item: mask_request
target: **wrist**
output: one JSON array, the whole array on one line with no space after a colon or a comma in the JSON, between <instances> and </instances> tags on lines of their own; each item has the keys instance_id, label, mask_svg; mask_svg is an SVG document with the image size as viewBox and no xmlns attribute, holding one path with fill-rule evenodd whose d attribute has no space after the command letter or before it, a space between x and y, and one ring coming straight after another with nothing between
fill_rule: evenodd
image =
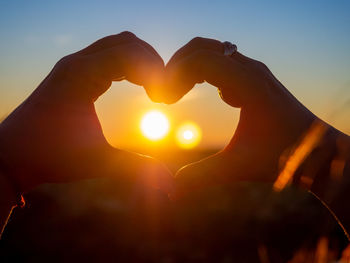
<instances>
[{"instance_id":1,"label":"wrist","mask_svg":"<svg viewBox=\"0 0 350 263\"><path fill-rule=\"evenodd\" d=\"M0 195L1 206L9 206L11 207L16 206L23 207L25 204L24 200L22 196L23 191L20 189L22 189L18 183L12 176L9 169L8 168L3 162L0 157L0 189L1 197Z\"/></svg>"},{"instance_id":2,"label":"wrist","mask_svg":"<svg viewBox=\"0 0 350 263\"><path fill-rule=\"evenodd\" d=\"M3 208L11 208L15 206L16 206L16 192L12 185L7 179L4 175L2 171L0 171L0 206Z\"/></svg>"},{"instance_id":3,"label":"wrist","mask_svg":"<svg viewBox=\"0 0 350 263\"><path fill-rule=\"evenodd\" d=\"M324 139L320 145L320 151L322 151L324 156L323 160L323 169L318 173L310 190L319 196L323 200L327 203L330 203L334 200L344 187L349 189L349 184L350 180L348 172L346 172L346 168L349 164L350 156L350 137L344 134L330 126L329 127L329 132L325 134Z\"/></svg>"},{"instance_id":4,"label":"wrist","mask_svg":"<svg viewBox=\"0 0 350 263\"><path fill-rule=\"evenodd\" d=\"M314 145L310 145L309 154L307 155L297 171L294 180L295 183L311 191L324 201L327 203L331 203L334 198L339 194L341 188L345 186L348 188L350 180L348 172L346 172L346 168L349 164L350 156L350 137L342 133L331 126L319 120L313 125L314 131L310 128L304 137L304 139L300 144L307 144L307 140L314 140ZM314 138L318 136L318 140Z\"/></svg>"},{"instance_id":5,"label":"wrist","mask_svg":"<svg viewBox=\"0 0 350 263\"><path fill-rule=\"evenodd\" d=\"M26 192L35 187L39 183L32 179L31 172L31 168L32 162L27 156L27 150L25 146L27 143L27 141L20 130L25 130L21 124L16 125L16 116L12 117L13 113L5 120L0 124L0 167L1 177L6 177L6 181L15 189L16 193L22 193Z\"/></svg>"},{"instance_id":6,"label":"wrist","mask_svg":"<svg viewBox=\"0 0 350 263\"><path fill-rule=\"evenodd\" d=\"M320 170L314 179L312 185L308 188L330 211L343 229L349 240L350 240L349 232L350 228L350 216L348 204L348 201L350 197L350 137L331 127L329 133L325 135L325 143L321 147L321 151L323 151L323 156L328 157L321 160Z\"/></svg>"}]
</instances>

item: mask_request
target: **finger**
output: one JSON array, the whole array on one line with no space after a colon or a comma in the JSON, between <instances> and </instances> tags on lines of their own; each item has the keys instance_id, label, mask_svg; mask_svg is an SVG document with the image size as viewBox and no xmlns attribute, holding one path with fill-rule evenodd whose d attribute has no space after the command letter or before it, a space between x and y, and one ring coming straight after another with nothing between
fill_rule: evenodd
<instances>
[{"instance_id":1,"label":"finger","mask_svg":"<svg viewBox=\"0 0 350 263\"><path fill-rule=\"evenodd\" d=\"M256 182L271 183L275 181L275 176L278 169L276 166L276 158L269 156L261 155L260 150L252 150L245 145L239 146L237 143L233 148L231 144L220 152L216 154L199 161L183 167L176 173L175 178L176 181L174 191L169 195L173 199L178 199L193 191L215 186L236 183L234 182L251 181Z\"/></svg>"},{"instance_id":2,"label":"finger","mask_svg":"<svg viewBox=\"0 0 350 263\"><path fill-rule=\"evenodd\" d=\"M125 31L118 34L105 37L97 41L85 48L77 52L76 54L85 55L86 55L98 52L102 50L111 48L121 44L132 43L130 42L135 42L141 45L147 49L150 52L157 56L162 60L162 59L157 52L151 45L137 37L136 35L130 32L126 31Z\"/></svg>"},{"instance_id":3,"label":"finger","mask_svg":"<svg viewBox=\"0 0 350 263\"><path fill-rule=\"evenodd\" d=\"M118 180L124 180L130 182L136 183L140 183L145 186L153 188L158 189L167 194L174 191L174 178L172 174L166 166L162 163L153 158L146 156L121 150L117 150L113 149L106 166L106 174L112 176L117 177Z\"/></svg>"},{"instance_id":4,"label":"finger","mask_svg":"<svg viewBox=\"0 0 350 263\"><path fill-rule=\"evenodd\" d=\"M223 161L220 156L222 154L217 154L203 160L187 165L182 168L176 173L175 180L176 180L175 187L169 196L174 200L180 199L192 192L200 190L210 186L214 186L224 182L226 173L220 170L225 167L222 165Z\"/></svg>"},{"instance_id":5,"label":"finger","mask_svg":"<svg viewBox=\"0 0 350 263\"><path fill-rule=\"evenodd\" d=\"M151 53L141 45L136 42L123 44L86 56L87 64L98 73L99 76L107 77L110 79L116 79L124 76L128 80L136 84L141 84L147 79L147 75L151 73L156 68L160 68L164 65L158 60L157 56Z\"/></svg>"},{"instance_id":6,"label":"finger","mask_svg":"<svg viewBox=\"0 0 350 263\"><path fill-rule=\"evenodd\" d=\"M206 38L205 38L198 37L194 38L181 48L177 51L175 53L171 58L167 64L169 66L177 61L182 59L187 56L197 51L198 50L206 49L223 54L224 50L224 46L222 42L219 41L214 39L210 39Z\"/></svg>"},{"instance_id":7,"label":"finger","mask_svg":"<svg viewBox=\"0 0 350 263\"><path fill-rule=\"evenodd\" d=\"M234 101L230 101L230 105L235 106L239 106L242 100L241 96L242 91L238 89L241 88L241 80L245 77L246 71L243 64L231 58L210 50L202 49L194 52L180 60L175 61L170 65L166 65L165 76L165 80L163 97L166 103L174 103L187 93L196 83L200 83L206 81L220 89L223 94L233 95Z\"/></svg>"},{"instance_id":8,"label":"finger","mask_svg":"<svg viewBox=\"0 0 350 263\"><path fill-rule=\"evenodd\" d=\"M228 153L224 150L200 161L185 166L178 171L175 176L175 187L169 196L173 200L179 199L194 191L202 190L210 187L214 187L220 185L225 185L240 181L246 181L251 179L257 172L255 168L251 168L251 166L247 160L246 156L239 151Z\"/></svg>"},{"instance_id":9,"label":"finger","mask_svg":"<svg viewBox=\"0 0 350 263\"><path fill-rule=\"evenodd\" d=\"M75 54L86 55L92 54L97 52L115 47L122 44L132 43L136 43L142 46L155 56L155 58L159 60L159 64L161 64L164 68L164 62L158 53L151 45L137 37L136 35L127 31L118 34L105 37L99 40L82 50ZM160 102L161 100L157 98L157 90L160 89L162 81L161 79L162 73L162 67L159 68L160 72L156 78L149 78L147 83L144 83L144 87L146 92L152 101L156 102ZM112 80L120 80L123 78L116 78ZM108 87L111 85L103 85Z\"/></svg>"},{"instance_id":10,"label":"finger","mask_svg":"<svg viewBox=\"0 0 350 263\"><path fill-rule=\"evenodd\" d=\"M79 65L85 68L85 75L91 78L96 78L98 79L97 83L101 83L105 81L110 81L118 79L126 79L131 82L138 85L144 85L146 86L155 81L159 78L159 75L163 74L164 68L162 61L159 61L158 57L137 43L133 42L131 43L123 44L88 55L82 57ZM108 89L109 86L97 85L91 88L94 89L89 93L92 97L96 98Z\"/></svg>"},{"instance_id":11,"label":"finger","mask_svg":"<svg viewBox=\"0 0 350 263\"><path fill-rule=\"evenodd\" d=\"M62 182L72 181L72 177L75 180L100 177L106 177L113 178L122 183L142 184L147 187L158 189L167 194L173 191L174 187L174 177L164 164L150 157L134 153L116 149L107 144L95 146L91 145L79 150L78 152L71 152L66 154L65 159L54 160L55 167L60 167L57 170L58 174L54 176L55 180L54 182L57 182L56 178L60 178Z\"/></svg>"},{"instance_id":12,"label":"finger","mask_svg":"<svg viewBox=\"0 0 350 263\"><path fill-rule=\"evenodd\" d=\"M231 57L231 58L236 60L244 64L251 63L257 63L258 61L246 56L241 53L237 51L229 57Z\"/></svg>"},{"instance_id":13,"label":"finger","mask_svg":"<svg viewBox=\"0 0 350 263\"><path fill-rule=\"evenodd\" d=\"M241 68L245 66L248 68L257 64L258 62L237 52L235 52L232 56L228 57L224 56L224 44L218 40L198 37L196 37L175 53L166 66L166 71L170 72L172 68L175 68L175 72L179 67L179 61L184 60L188 57L193 57L192 55L200 50L215 53L223 58L222 60L230 60L237 65L240 64ZM190 75L198 73L198 67L203 66L197 63L197 67L192 67L186 68L186 70L182 75L186 74L187 76L182 79L182 84L178 83L174 85L166 85L165 89L161 90L162 93L160 97L166 102L169 103L175 102L188 92L193 87L195 83L200 83L204 80L209 82L205 75L202 80ZM232 97L233 95L237 95L235 90L228 89L226 83L221 87L211 83L219 88L220 95L224 100L226 102L232 106L239 107L243 104L237 97ZM210 68L206 64L211 64L210 60L206 61L201 61L205 67ZM166 82L171 83L171 80Z\"/></svg>"},{"instance_id":14,"label":"finger","mask_svg":"<svg viewBox=\"0 0 350 263\"><path fill-rule=\"evenodd\" d=\"M198 50L205 49L207 49L218 53L219 54L224 54L224 45L221 41L213 39L198 37L196 37L189 42L184 46L177 51L172 57L167 64L167 65L171 65L172 63L176 63L177 60L180 60L194 52ZM256 62L255 60L248 57L244 55L239 52L235 52L230 58L235 59L243 63L250 62Z\"/></svg>"},{"instance_id":15,"label":"finger","mask_svg":"<svg viewBox=\"0 0 350 263\"><path fill-rule=\"evenodd\" d=\"M197 37L189 42L184 46L177 51L171 58L167 64L167 69L172 68L173 65L180 61L185 57L190 55L198 50L207 49L218 52L223 52L223 46L221 42L217 40L212 39L208 39ZM165 80L160 80L153 85L148 87L148 94L151 99L156 102L160 102L173 103L179 99L172 99L173 95L171 90L164 88L164 84ZM180 89L179 93L183 95L178 98L180 98L184 95L183 91L188 91L192 88L195 83L189 82L183 82L177 81ZM188 72L190 75L191 73L189 70ZM178 84L174 84L175 87ZM175 78L171 79L174 80Z\"/></svg>"},{"instance_id":16,"label":"finger","mask_svg":"<svg viewBox=\"0 0 350 263\"><path fill-rule=\"evenodd\" d=\"M179 61L185 58L183 57L189 56L199 50L207 49L215 52L222 53L224 47L222 43L218 40L196 37L190 41L184 46L177 51L171 58L167 64L166 68L170 69L175 64ZM169 90L164 87L164 80L159 83L148 89L153 92L151 92L150 96L153 101L170 103L177 102L172 97L173 94L169 94ZM178 83L180 88L182 88L178 91L184 95L186 94L181 92L185 90L187 91L191 89L195 85L191 82L186 82ZM192 74L191 71L188 71L188 74Z\"/></svg>"}]
</instances>

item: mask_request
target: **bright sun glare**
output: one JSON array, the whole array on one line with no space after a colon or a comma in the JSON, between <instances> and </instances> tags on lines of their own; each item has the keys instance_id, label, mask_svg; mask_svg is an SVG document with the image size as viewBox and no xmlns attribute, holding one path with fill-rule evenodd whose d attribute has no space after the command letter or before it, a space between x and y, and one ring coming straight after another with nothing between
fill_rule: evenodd
<instances>
[{"instance_id":1,"label":"bright sun glare","mask_svg":"<svg viewBox=\"0 0 350 263\"><path fill-rule=\"evenodd\" d=\"M167 118L163 113L159 111L154 110L146 113L143 117L141 121L141 130L144 136L152 140L158 140L162 138L168 133L169 129L169 122Z\"/></svg>"}]
</instances>

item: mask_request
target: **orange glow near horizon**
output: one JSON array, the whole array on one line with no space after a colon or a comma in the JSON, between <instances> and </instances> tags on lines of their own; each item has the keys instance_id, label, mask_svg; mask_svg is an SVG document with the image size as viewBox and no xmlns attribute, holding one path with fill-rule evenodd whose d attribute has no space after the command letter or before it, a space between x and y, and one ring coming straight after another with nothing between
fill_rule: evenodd
<instances>
[{"instance_id":1,"label":"orange glow near horizon","mask_svg":"<svg viewBox=\"0 0 350 263\"><path fill-rule=\"evenodd\" d=\"M162 140L170 135L174 139L168 138L172 141L176 142L177 146L183 149L191 149L197 146L201 140L202 136L202 132L200 126L194 122L190 121L185 122L175 126L173 132L170 128L169 120L167 116L161 111L157 110L149 110L142 116L140 124L140 129L143 136L149 140L155 142Z\"/></svg>"},{"instance_id":2,"label":"orange glow near horizon","mask_svg":"<svg viewBox=\"0 0 350 263\"><path fill-rule=\"evenodd\" d=\"M197 146L201 140L201 130L198 125L192 122L186 122L179 127L176 134L176 138L178 146L185 149L189 149L193 148Z\"/></svg>"}]
</instances>

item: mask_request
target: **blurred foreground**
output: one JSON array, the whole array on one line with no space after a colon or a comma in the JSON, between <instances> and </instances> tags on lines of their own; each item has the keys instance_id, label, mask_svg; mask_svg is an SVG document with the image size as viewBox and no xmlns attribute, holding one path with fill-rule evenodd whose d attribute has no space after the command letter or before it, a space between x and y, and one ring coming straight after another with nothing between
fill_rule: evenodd
<instances>
[{"instance_id":1,"label":"blurred foreground","mask_svg":"<svg viewBox=\"0 0 350 263\"><path fill-rule=\"evenodd\" d=\"M173 203L157 191L145 190L138 186L120 185L116 179L97 179L59 185L44 185L26 195L27 206L23 209L16 209L0 242L0 262L173 262L311 262L319 263L340 261L345 262L347 242L345 235L327 210L310 193L290 187L279 193L272 192L270 184L242 183L231 186L214 187L205 191L194 193L184 200ZM152 152L148 153L167 163L174 172L183 165L198 160L217 151L189 151L161 153Z\"/></svg>"}]
</instances>

